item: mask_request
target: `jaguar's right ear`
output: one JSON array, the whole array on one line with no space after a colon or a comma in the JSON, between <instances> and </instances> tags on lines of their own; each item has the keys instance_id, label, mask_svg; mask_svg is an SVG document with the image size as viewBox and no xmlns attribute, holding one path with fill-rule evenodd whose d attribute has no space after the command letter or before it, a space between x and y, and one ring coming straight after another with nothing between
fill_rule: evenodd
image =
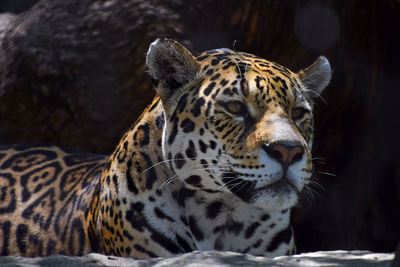
<instances>
[{"instance_id":1,"label":"jaguar's right ear","mask_svg":"<svg viewBox=\"0 0 400 267\"><path fill-rule=\"evenodd\" d=\"M147 53L146 62L147 67L152 79L155 90L160 94L161 99L164 103L174 101L180 90L185 85L195 79L200 67L198 63L194 57L187 49L177 42L173 40L164 38L159 38L151 44Z\"/></svg>"}]
</instances>

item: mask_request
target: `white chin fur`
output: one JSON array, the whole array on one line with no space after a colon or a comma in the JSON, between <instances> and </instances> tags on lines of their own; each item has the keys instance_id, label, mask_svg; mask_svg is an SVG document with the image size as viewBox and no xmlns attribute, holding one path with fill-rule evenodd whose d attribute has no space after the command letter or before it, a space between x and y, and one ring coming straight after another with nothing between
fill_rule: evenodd
<instances>
[{"instance_id":1,"label":"white chin fur","mask_svg":"<svg viewBox=\"0 0 400 267\"><path fill-rule=\"evenodd\" d=\"M273 192L261 191L254 199L254 205L255 205L264 209L270 210L273 211L277 211L291 208L297 204L298 196L297 192L293 189L289 189L291 190L288 192Z\"/></svg>"}]
</instances>

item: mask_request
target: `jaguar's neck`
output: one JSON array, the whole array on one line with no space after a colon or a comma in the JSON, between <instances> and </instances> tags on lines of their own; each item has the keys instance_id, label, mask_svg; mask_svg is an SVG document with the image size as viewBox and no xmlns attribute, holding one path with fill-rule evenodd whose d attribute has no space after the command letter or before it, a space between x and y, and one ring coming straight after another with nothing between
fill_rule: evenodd
<instances>
[{"instance_id":1,"label":"jaguar's neck","mask_svg":"<svg viewBox=\"0 0 400 267\"><path fill-rule=\"evenodd\" d=\"M164 163L161 146L162 132L164 121L164 116L161 102L157 96L153 102L143 113L134 125L126 132L115 150L109 159L102 176L102 184L116 183L116 177L120 178L118 182L123 184L114 185L118 188L125 186L132 194L136 195L145 191L151 191L160 185L170 175L169 170ZM121 181L120 177L126 178L126 181Z\"/></svg>"},{"instance_id":2,"label":"jaguar's neck","mask_svg":"<svg viewBox=\"0 0 400 267\"><path fill-rule=\"evenodd\" d=\"M294 252L294 242L292 230L290 224L290 210L276 211L268 211L260 207L256 207L239 199L232 194L226 193L217 193L207 192L199 190L194 192L187 189L179 189L178 201L184 205L184 215L194 240L194 245L196 250L209 250L232 251L248 253L255 255L264 255L266 251L272 256L276 256Z\"/></svg>"},{"instance_id":3,"label":"jaguar's neck","mask_svg":"<svg viewBox=\"0 0 400 267\"><path fill-rule=\"evenodd\" d=\"M161 102L157 96L151 105L144 111L142 115L132 127L125 133L117 147L109 159L102 173L99 185L99 190L91 206L90 212L87 217L87 224L88 232L99 240L88 240L91 242L93 251L110 254L130 256L128 252L122 253L107 250L111 246L108 245L109 240L119 239L120 232L113 229L128 227L126 219L131 214L130 209L137 203L138 207L152 195L161 194L160 188L163 184L172 174L164 163L161 146L162 131L164 122L164 116ZM126 245L128 238L115 245ZM118 207L117 211L112 207Z\"/></svg>"}]
</instances>

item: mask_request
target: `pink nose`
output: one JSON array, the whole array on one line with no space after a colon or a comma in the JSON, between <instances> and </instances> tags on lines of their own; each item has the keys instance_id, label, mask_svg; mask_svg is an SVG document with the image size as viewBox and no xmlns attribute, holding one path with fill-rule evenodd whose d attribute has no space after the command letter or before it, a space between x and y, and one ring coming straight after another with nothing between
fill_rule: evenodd
<instances>
[{"instance_id":1,"label":"pink nose","mask_svg":"<svg viewBox=\"0 0 400 267\"><path fill-rule=\"evenodd\" d=\"M303 154L303 148L299 145L289 145L281 144L277 143L279 144L266 145L262 147L267 153L268 155L276 160L282 164L285 168L297 161L298 161L302 158Z\"/></svg>"}]
</instances>

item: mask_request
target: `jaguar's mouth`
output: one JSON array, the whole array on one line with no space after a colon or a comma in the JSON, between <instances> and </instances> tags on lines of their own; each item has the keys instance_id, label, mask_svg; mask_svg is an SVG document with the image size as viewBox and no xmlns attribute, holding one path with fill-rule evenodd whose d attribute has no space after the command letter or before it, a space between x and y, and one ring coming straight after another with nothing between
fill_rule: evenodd
<instances>
[{"instance_id":1,"label":"jaguar's mouth","mask_svg":"<svg viewBox=\"0 0 400 267\"><path fill-rule=\"evenodd\" d=\"M300 193L296 186L291 183L286 177L284 177L280 179L271 184L266 185L258 188L254 188L255 191L265 191L277 194L281 194L288 193L294 190L296 193Z\"/></svg>"},{"instance_id":2,"label":"jaguar's mouth","mask_svg":"<svg viewBox=\"0 0 400 267\"><path fill-rule=\"evenodd\" d=\"M273 196L278 196L287 195L295 193L297 194L300 193L297 187L285 176L270 184L260 187L256 187L256 181L250 181L242 178L236 173L225 173L222 175L222 179L228 189L243 200L247 202L253 201L255 197L262 195L266 193Z\"/></svg>"}]
</instances>

